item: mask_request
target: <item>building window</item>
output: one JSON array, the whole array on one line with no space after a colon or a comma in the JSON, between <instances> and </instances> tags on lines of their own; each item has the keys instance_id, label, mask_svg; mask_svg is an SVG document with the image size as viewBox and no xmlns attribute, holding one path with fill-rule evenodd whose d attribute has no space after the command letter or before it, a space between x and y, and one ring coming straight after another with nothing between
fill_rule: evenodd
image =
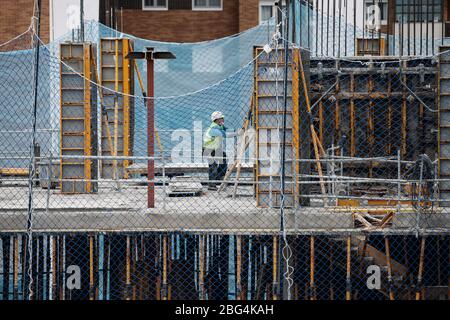
<instances>
[{"instance_id":1,"label":"building window","mask_svg":"<svg viewBox=\"0 0 450 320\"><path fill-rule=\"evenodd\" d=\"M442 0L396 0L396 21L411 22L441 22L442 6Z\"/></svg>"},{"instance_id":2,"label":"building window","mask_svg":"<svg viewBox=\"0 0 450 320\"><path fill-rule=\"evenodd\" d=\"M142 6L143 10L168 10L168 0L142 0L143 4Z\"/></svg>"},{"instance_id":3,"label":"building window","mask_svg":"<svg viewBox=\"0 0 450 320\"><path fill-rule=\"evenodd\" d=\"M365 16L366 22L370 23L372 20L372 24L387 25L388 21L388 1L386 0L365 0L364 4L365 12ZM375 19L378 21L373 21Z\"/></svg>"},{"instance_id":4,"label":"building window","mask_svg":"<svg viewBox=\"0 0 450 320\"><path fill-rule=\"evenodd\" d=\"M223 9L222 4L222 0L192 0L192 10L221 10Z\"/></svg>"},{"instance_id":5,"label":"building window","mask_svg":"<svg viewBox=\"0 0 450 320\"><path fill-rule=\"evenodd\" d=\"M260 24L264 22L269 20L276 15L277 5L276 7L275 2L277 2L277 0L260 0L259 3L259 22ZM281 10L284 10L285 6L283 1L282 3Z\"/></svg>"},{"instance_id":6,"label":"building window","mask_svg":"<svg viewBox=\"0 0 450 320\"><path fill-rule=\"evenodd\" d=\"M271 19L274 15L274 6L272 5L261 4L260 7L260 23L262 23Z\"/></svg>"}]
</instances>

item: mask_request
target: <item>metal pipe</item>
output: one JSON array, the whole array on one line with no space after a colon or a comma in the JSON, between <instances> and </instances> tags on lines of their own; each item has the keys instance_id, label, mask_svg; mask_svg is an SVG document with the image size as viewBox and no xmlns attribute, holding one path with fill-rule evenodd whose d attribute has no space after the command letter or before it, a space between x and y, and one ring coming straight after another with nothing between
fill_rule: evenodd
<instances>
[{"instance_id":1,"label":"metal pipe","mask_svg":"<svg viewBox=\"0 0 450 320\"><path fill-rule=\"evenodd\" d=\"M354 0L353 5L354 6L353 11L354 16L353 19L353 29L354 35L353 33L354 49L354 56L358 55L357 54L357 45L356 28L356 0ZM364 12L363 15L364 17Z\"/></svg>"},{"instance_id":2,"label":"metal pipe","mask_svg":"<svg viewBox=\"0 0 450 320\"><path fill-rule=\"evenodd\" d=\"M315 19L316 30L315 34L316 44L315 46L316 56L318 56L318 47L319 29L319 20L318 16L319 12L318 7L318 0L316 0L316 4L315 8L316 12L316 21Z\"/></svg>"},{"instance_id":3,"label":"metal pipe","mask_svg":"<svg viewBox=\"0 0 450 320\"><path fill-rule=\"evenodd\" d=\"M302 47L303 45L302 41L303 37L302 38L303 28L303 21L302 10L302 0L299 0L299 46ZM309 19L308 22L307 20L308 24L309 24Z\"/></svg>"},{"instance_id":4,"label":"metal pipe","mask_svg":"<svg viewBox=\"0 0 450 320\"><path fill-rule=\"evenodd\" d=\"M422 57L423 39L423 5L423 0L420 0L420 12L419 10L420 16L420 38L420 54Z\"/></svg>"},{"instance_id":5,"label":"metal pipe","mask_svg":"<svg viewBox=\"0 0 450 320\"><path fill-rule=\"evenodd\" d=\"M56 300L57 298L57 246L57 236L52 236L50 237L51 245L51 293L50 300Z\"/></svg>"},{"instance_id":6,"label":"metal pipe","mask_svg":"<svg viewBox=\"0 0 450 320\"><path fill-rule=\"evenodd\" d=\"M416 289L415 299L418 300L423 300L423 296L422 292L423 288L423 272L424 268L425 248L425 236L423 236L421 240L420 250L419 263L419 267L417 280Z\"/></svg>"},{"instance_id":7,"label":"metal pipe","mask_svg":"<svg viewBox=\"0 0 450 320\"><path fill-rule=\"evenodd\" d=\"M444 1L441 1L441 45L444 45L445 30L444 13Z\"/></svg>"},{"instance_id":8,"label":"metal pipe","mask_svg":"<svg viewBox=\"0 0 450 320\"><path fill-rule=\"evenodd\" d=\"M377 21L374 21L374 22L371 32L371 55L373 55L374 49L374 30L376 27L376 25ZM375 6L375 0L373 0L372 5L374 9ZM375 19L375 17L373 18Z\"/></svg>"},{"instance_id":9,"label":"metal pipe","mask_svg":"<svg viewBox=\"0 0 450 320\"><path fill-rule=\"evenodd\" d=\"M147 55L146 53L147 61L147 94L150 99L147 99L147 153L148 157L154 157L154 133L155 129L154 118L154 100L152 99L154 96L154 61L152 56L153 48L147 48ZM154 160L149 160L147 164L148 174L148 208L155 208L155 192L154 177L155 175Z\"/></svg>"},{"instance_id":10,"label":"metal pipe","mask_svg":"<svg viewBox=\"0 0 450 320\"><path fill-rule=\"evenodd\" d=\"M80 42L83 43L84 43L85 39L84 24L84 0L80 0Z\"/></svg>"},{"instance_id":11,"label":"metal pipe","mask_svg":"<svg viewBox=\"0 0 450 320\"><path fill-rule=\"evenodd\" d=\"M404 1L406 0L401 0L401 11L399 17L399 42L400 40L399 47L399 56L401 57L403 56L404 48L404 6Z\"/></svg>"},{"instance_id":12,"label":"metal pipe","mask_svg":"<svg viewBox=\"0 0 450 320\"><path fill-rule=\"evenodd\" d=\"M416 14L417 6L417 0L414 0L413 9L413 22L414 30L413 28L414 46L414 55L416 55L417 47L416 41L417 41L416 29L417 25L417 18Z\"/></svg>"},{"instance_id":13,"label":"metal pipe","mask_svg":"<svg viewBox=\"0 0 450 320\"><path fill-rule=\"evenodd\" d=\"M204 249L205 251L204 239L204 235L200 235L199 238L199 290L199 299L201 300L205 300L205 273L204 269L205 263L205 254Z\"/></svg>"},{"instance_id":14,"label":"metal pipe","mask_svg":"<svg viewBox=\"0 0 450 320\"><path fill-rule=\"evenodd\" d=\"M328 56L329 52L329 31L330 9L329 11L330 5L330 0L327 0L327 22L326 39L326 56Z\"/></svg>"},{"instance_id":15,"label":"metal pipe","mask_svg":"<svg viewBox=\"0 0 450 320\"><path fill-rule=\"evenodd\" d=\"M163 263L162 262L163 267L162 270L162 300L168 300L168 248L168 237L166 233L163 237L162 257ZM200 235L200 243L202 240ZM200 250L201 252L201 247Z\"/></svg>"},{"instance_id":16,"label":"metal pipe","mask_svg":"<svg viewBox=\"0 0 450 320\"><path fill-rule=\"evenodd\" d=\"M411 54L410 45L411 47L410 34L410 27L411 23L410 14L411 9L409 5L408 7L407 19L407 25L408 31L407 29L407 34L408 40L407 38L408 48L408 56L412 55Z\"/></svg>"},{"instance_id":17,"label":"metal pipe","mask_svg":"<svg viewBox=\"0 0 450 320\"><path fill-rule=\"evenodd\" d=\"M126 260L125 281L125 299L130 301L131 297L131 245L130 236L126 236Z\"/></svg>"},{"instance_id":18,"label":"metal pipe","mask_svg":"<svg viewBox=\"0 0 450 320\"><path fill-rule=\"evenodd\" d=\"M346 260L346 300L351 300L351 236L348 236L347 239L347 248L346 253L347 251Z\"/></svg>"},{"instance_id":19,"label":"metal pipe","mask_svg":"<svg viewBox=\"0 0 450 320\"><path fill-rule=\"evenodd\" d=\"M310 36L311 32L310 31L310 26L311 22L310 15L311 8L310 7L309 0L306 5L307 11L308 28L308 32L307 39L308 48L311 49Z\"/></svg>"},{"instance_id":20,"label":"metal pipe","mask_svg":"<svg viewBox=\"0 0 450 320\"><path fill-rule=\"evenodd\" d=\"M324 14L324 0L321 0L321 56L323 56L323 48L324 44L323 40L324 36L323 38L324 31L323 28L324 24L323 22ZM328 30L327 31L328 33Z\"/></svg>"},{"instance_id":21,"label":"metal pipe","mask_svg":"<svg viewBox=\"0 0 450 320\"><path fill-rule=\"evenodd\" d=\"M434 55L435 50L434 46L435 28L435 4L434 0L432 0L432 14L431 21L432 27L431 25L432 31L432 36L431 34L432 44L432 55Z\"/></svg>"},{"instance_id":22,"label":"metal pipe","mask_svg":"<svg viewBox=\"0 0 450 320\"><path fill-rule=\"evenodd\" d=\"M426 55L428 55L429 49L429 38L428 40L429 34L429 0L426 0L426 20L425 18L426 26L426 37L425 35L426 43Z\"/></svg>"},{"instance_id":23,"label":"metal pipe","mask_svg":"<svg viewBox=\"0 0 450 320\"><path fill-rule=\"evenodd\" d=\"M338 12L338 46L338 57L340 57L341 53L340 41L341 39L341 16L342 4L342 0L337 0L339 1Z\"/></svg>"},{"instance_id":24,"label":"metal pipe","mask_svg":"<svg viewBox=\"0 0 450 320\"><path fill-rule=\"evenodd\" d=\"M236 284L236 299L241 301L242 297L241 298L242 291L241 277L242 267L242 242L241 237L240 235L236 235Z\"/></svg>"},{"instance_id":25,"label":"metal pipe","mask_svg":"<svg viewBox=\"0 0 450 320\"><path fill-rule=\"evenodd\" d=\"M13 298L14 300L18 300L18 289L19 269L19 236L17 235L13 237L14 241L13 242L13 258L14 256L13 265Z\"/></svg>"},{"instance_id":26,"label":"metal pipe","mask_svg":"<svg viewBox=\"0 0 450 320\"><path fill-rule=\"evenodd\" d=\"M89 299L91 300L95 300L95 296L94 277L94 237L93 235L89 235Z\"/></svg>"},{"instance_id":27,"label":"metal pipe","mask_svg":"<svg viewBox=\"0 0 450 320\"><path fill-rule=\"evenodd\" d=\"M310 300L316 300L315 276L315 237L311 235L310 240L310 292L309 297L310 295Z\"/></svg>"},{"instance_id":28,"label":"metal pipe","mask_svg":"<svg viewBox=\"0 0 450 320\"><path fill-rule=\"evenodd\" d=\"M386 260L388 272L388 283L389 299L391 300L395 300L394 297L393 287L392 274L392 269L390 253L390 248L389 239L386 235L385 238L385 244L386 256Z\"/></svg>"},{"instance_id":29,"label":"metal pipe","mask_svg":"<svg viewBox=\"0 0 450 320\"><path fill-rule=\"evenodd\" d=\"M277 265L278 267L278 248L277 241L278 239L276 235L274 235L273 238L272 263L273 261L272 280L272 288L273 300L278 300L278 270Z\"/></svg>"},{"instance_id":30,"label":"metal pipe","mask_svg":"<svg viewBox=\"0 0 450 320\"><path fill-rule=\"evenodd\" d=\"M333 0L333 29L332 33L333 43L333 48L332 52L334 57L335 55L335 38L336 40L335 36L336 20L335 14L336 10L336 3L335 5L336 0Z\"/></svg>"}]
</instances>

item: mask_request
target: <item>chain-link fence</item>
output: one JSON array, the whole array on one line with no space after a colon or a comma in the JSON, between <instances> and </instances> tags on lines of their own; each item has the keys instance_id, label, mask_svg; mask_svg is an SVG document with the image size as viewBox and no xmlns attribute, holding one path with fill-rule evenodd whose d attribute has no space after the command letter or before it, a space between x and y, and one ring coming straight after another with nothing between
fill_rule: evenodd
<instances>
[{"instance_id":1,"label":"chain-link fence","mask_svg":"<svg viewBox=\"0 0 450 320\"><path fill-rule=\"evenodd\" d=\"M279 24L271 22L230 38L195 44L175 44L146 41L121 34L94 23L86 23L86 43L79 43L73 34L36 50L38 39L32 29L0 47L1 154L0 163L0 296L4 299L331 299L448 299L449 279L449 250L450 213L447 209L447 130L446 108L448 51L443 47L438 55L417 58L371 57L324 58L282 37L288 16L285 12ZM210 117L215 110L222 112L215 123Z\"/></svg>"}]
</instances>

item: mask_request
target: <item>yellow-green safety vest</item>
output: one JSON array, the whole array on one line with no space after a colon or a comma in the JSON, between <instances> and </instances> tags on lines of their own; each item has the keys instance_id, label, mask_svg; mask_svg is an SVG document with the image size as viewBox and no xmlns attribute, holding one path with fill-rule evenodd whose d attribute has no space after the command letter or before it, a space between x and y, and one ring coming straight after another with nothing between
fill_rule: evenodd
<instances>
[{"instance_id":1,"label":"yellow-green safety vest","mask_svg":"<svg viewBox=\"0 0 450 320\"><path fill-rule=\"evenodd\" d=\"M225 131L224 127L219 125L214 122L212 122L208 129L206 131L203 138L203 147L206 149L212 149L216 150L222 147L223 136L224 134L225 136ZM211 136L210 132L211 132L212 129L217 129L223 132L223 135L220 136Z\"/></svg>"}]
</instances>

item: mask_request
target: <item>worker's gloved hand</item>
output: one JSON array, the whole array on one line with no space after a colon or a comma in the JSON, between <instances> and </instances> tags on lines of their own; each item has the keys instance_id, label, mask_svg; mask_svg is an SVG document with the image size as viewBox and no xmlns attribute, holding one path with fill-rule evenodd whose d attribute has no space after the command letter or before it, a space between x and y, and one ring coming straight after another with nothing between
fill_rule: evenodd
<instances>
[{"instance_id":1,"label":"worker's gloved hand","mask_svg":"<svg viewBox=\"0 0 450 320\"><path fill-rule=\"evenodd\" d=\"M233 132L227 132L226 135L228 138L232 137L236 137L236 136L238 137L243 135L244 131L242 128L238 130Z\"/></svg>"}]
</instances>

